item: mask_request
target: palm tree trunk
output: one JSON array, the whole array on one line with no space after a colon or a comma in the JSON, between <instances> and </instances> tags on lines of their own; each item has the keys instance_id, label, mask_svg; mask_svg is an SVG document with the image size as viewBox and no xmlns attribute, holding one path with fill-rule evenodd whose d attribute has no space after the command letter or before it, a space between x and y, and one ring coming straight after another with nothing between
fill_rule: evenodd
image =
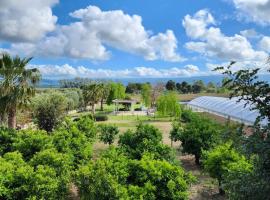
<instances>
[{"instance_id":1,"label":"palm tree trunk","mask_svg":"<svg viewBox=\"0 0 270 200\"><path fill-rule=\"evenodd\" d=\"M14 129L16 128L16 108L15 106L9 110L8 115L8 127Z\"/></svg>"}]
</instances>

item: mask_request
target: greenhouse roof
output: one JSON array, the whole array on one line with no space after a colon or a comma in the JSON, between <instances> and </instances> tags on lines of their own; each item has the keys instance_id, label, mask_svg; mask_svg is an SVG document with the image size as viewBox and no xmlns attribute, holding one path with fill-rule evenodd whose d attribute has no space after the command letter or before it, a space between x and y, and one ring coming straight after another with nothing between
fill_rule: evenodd
<instances>
[{"instance_id":1,"label":"greenhouse roof","mask_svg":"<svg viewBox=\"0 0 270 200\"><path fill-rule=\"evenodd\" d=\"M250 125L254 123L259 114L258 110L252 110L253 106L249 104L246 105L247 101L243 100L242 100L238 102L239 98L235 97L230 99L229 98L219 97L206 96L202 96L194 99L187 104L189 107L197 109L206 112L212 113L226 118L230 117L233 120L241 122L246 124L250 124ZM261 124L266 124L268 120L264 120Z\"/></svg>"}]
</instances>

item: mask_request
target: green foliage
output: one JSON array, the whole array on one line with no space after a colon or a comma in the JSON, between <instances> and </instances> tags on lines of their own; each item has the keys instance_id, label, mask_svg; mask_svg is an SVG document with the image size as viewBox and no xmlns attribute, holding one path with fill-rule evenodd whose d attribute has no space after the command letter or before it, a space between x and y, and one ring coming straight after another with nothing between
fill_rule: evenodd
<instances>
[{"instance_id":1,"label":"green foliage","mask_svg":"<svg viewBox=\"0 0 270 200\"><path fill-rule=\"evenodd\" d=\"M176 93L172 92L171 92L164 94L159 97L157 101L157 111L158 111L160 115L164 116L179 117L181 114L181 108L177 98Z\"/></svg>"},{"instance_id":2,"label":"green foliage","mask_svg":"<svg viewBox=\"0 0 270 200\"><path fill-rule=\"evenodd\" d=\"M133 131L129 130L123 134L119 136L119 145L127 154L130 158L135 159L141 159L144 154L146 153L150 153L154 155L155 159L164 159L168 161L174 161L174 156L171 148L166 145L165 146L162 142L162 134L158 129L153 126L146 124L147 125L139 124L137 127L136 131Z\"/></svg>"},{"instance_id":3,"label":"green foliage","mask_svg":"<svg viewBox=\"0 0 270 200\"><path fill-rule=\"evenodd\" d=\"M154 160L152 156L145 156L140 160L131 160L127 157L118 149L111 148L95 162L91 162L79 168L77 172L77 183L82 199L125 199L129 200L146 199L187 199L187 189L190 182L194 180L193 177L185 173L183 169L177 166L171 164L165 161Z\"/></svg>"},{"instance_id":4,"label":"green foliage","mask_svg":"<svg viewBox=\"0 0 270 200\"><path fill-rule=\"evenodd\" d=\"M135 94L133 93L137 94L141 91L142 87L142 83L128 83L127 87L126 85L126 90L125 92L129 94Z\"/></svg>"},{"instance_id":5,"label":"green foliage","mask_svg":"<svg viewBox=\"0 0 270 200\"><path fill-rule=\"evenodd\" d=\"M109 145L113 144L114 141L116 136L119 132L119 131L118 127L117 127L113 125L111 125L101 124L99 127L99 133L100 131L99 137L100 141L101 141L105 144L109 144Z\"/></svg>"},{"instance_id":6,"label":"green foliage","mask_svg":"<svg viewBox=\"0 0 270 200\"><path fill-rule=\"evenodd\" d=\"M45 93L41 95L36 97L33 104L34 108L34 116L36 120L36 122L39 128L47 131L48 132L52 132L52 131L61 121L62 120L67 109L67 100L65 96L62 93L58 92L54 92L50 94Z\"/></svg>"},{"instance_id":7,"label":"green foliage","mask_svg":"<svg viewBox=\"0 0 270 200\"><path fill-rule=\"evenodd\" d=\"M145 106L147 106L147 107L151 105L151 85L146 83L147 84L143 84L142 87L141 92L142 100Z\"/></svg>"},{"instance_id":8,"label":"green foliage","mask_svg":"<svg viewBox=\"0 0 270 200\"><path fill-rule=\"evenodd\" d=\"M140 160L134 160L130 163L131 173L129 179L130 182L137 185L146 187L146 183L147 184L151 185L153 190L151 195L157 199L161 199L167 200L172 199L188 199L188 194L187 190L188 188L188 184L195 180L191 175L185 173L183 169L177 166L171 164L166 161L162 160L154 160L152 156L146 155Z\"/></svg>"},{"instance_id":9,"label":"green foliage","mask_svg":"<svg viewBox=\"0 0 270 200\"><path fill-rule=\"evenodd\" d=\"M270 132L270 87L269 82L260 80L259 78L260 68L249 68L237 71L231 71L232 66L237 63L233 61L226 67L219 67L214 70L221 70L224 75L226 75L226 78L223 82L223 87L229 90L231 97L237 97L247 102L247 106L253 105L251 109L259 111L259 115L255 123L252 128L252 134L248 137L242 137L240 141L241 147L240 148L247 157L254 158L254 170L250 173L246 173L237 172L237 170L233 170L228 177L226 185L229 196L233 199L269 199L270 188L269 184L270 180L270 137L269 138ZM269 59L267 63L269 65Z\"/></svg>"},{"instance_id":10,"label":"green foliage","mask_svg":"<svg viewBox=\"0 0 270 200\"><path fill-rule=\"evenodd\" d=\"M47 148L53 147L52 146L52 142L51 138L45 131L35 130L25 130L17 132L16 137L13 139L12 148L13 151L18 151L22 154L24 159L28 161L29 160L38 152Z\"/></svg>"},{"instance_id":11,"label":"green foliage","mask_svg":"<svg viewBox=\"0 0 270 200\"><path fill-rule=\"evenodd\" d=\"M183 128L179 122L174 122L173 125L173 127L171 131L170 132L170 136L169 136L171 140L172 141L177 142L175 141L179 141L182 133L184 129Z\"/></svg>"},{"instance_id":12,"label":"green foliage","mask_svg":"<svg viewBox=\"0 0 270 200\"><path fill-rule=\"evenodd\" d=\"M64 90L63 93L66 98L67 104L67 111L75 110L82 106L83 102L81 102L82 100L81 91L79 90L71 89L73 90L67 89L69 90Z\"/></svg>"},{"instance_id":13,"label":"green foliage","mask_svg":"<svg viewBox=\"0 0 270 200\"><path fill-rule=\"evenodd\" d=\"M169 80L166 84L166 86L165 86L167 90L172 91L174 91L176 88L176 84L173 80Z\"/></svg>"},{"instance_id":14,"label":"green foliage","mask_svg":"<svg viewBox=\"0 0 270 200\"><path fill-rule=\"evenodd\" d=\"M103 200L112 199L125 199L128 197L126 188L120 184L124 184L127 178L128 174L128 159L123 155L114 149L113 149L107 153L95 162L91 161L86 165L80 167L77 172L76 183L78 185L81 199Z\"/></svg>"},{"instance_id":15,"label":"green foliage","mask_svg":"<svg viewBox=\"0 0 270 200\"><path fill-rule=\"evenodd\" d=\"M62 188L65 183L61 182L62 180L57 177L57 174L54 169L45 165L39 165L36 167L31 166L24 161L21 154L17 152L14 152L5 154L3 158L0 157L0 163L1 161L0 170L0 198L3 199L17 200L24 199L51 199L49 200L58 199L63 199L66 194L62 189ZM64 196L61 195L65 194Z\"/></svg>"},{"instance_id":16,"label":"green foliage","mask_svg":"<svg viewBox=\"0 0 270 200\"><path fill-rule=\"evenodd\" d=\"M73 156L73 165L76 167L78 164L86 162L91 159L92 153L92 145L95 140L97 130L93 122L89 121L92 119L85 117L86 118L83 117L82 119L75 122L67 118L56 130L53 134L53 143L55 147L59 152L63 153L67 153ZM90 123L85 123L88 121Z\"/></svg>"},{"instance_id":17,"label":"green foliage","mask_svg":"<svg viewBox=\"0 0 270 200\"><path fill-rule=\"evenodd\" d=\"M95 121L107 121L108 120L108 116L104 114L96 114L94 117Z\"/></svg>"},{"instance_id":18,"label":"green foliage","mask_svg":"<svg viewBox=\"0 0 270 200\"><path fill-rule=\"evenodd\" d=\"M107 104L110 105L111 105L113 100L118 99L124 99L126 95L125 92L126 89L124 85L120 83L117 83L114 82L110 83L110 90L107 100Z\"/></svg>"},{"instance_id":19,"label":"green foliage","mask_svg":"<svg viewBox=\"0 0 270 200\"><path fill-rule=\"evenodd\" d=\"M222 190L222 185L225 181L227 177L231 171L241 171L241 173L246 173L251 172L252 168L252 164L248 162L246 158L238 153L237 150L232 147L232 143L231 142L227 142L227 143L217 146L213 149L208 151L203 151L203 164L204 168L208 173L209 171L210 176L217 179Z\"/></svg>"},{"instance_id":20,"label":"green foliage","mask_svg":"<svg viewBox=\"0 0 270 200\"><path fill-rule=\"evenodd\" d=\"M13 129L10 129L2 127L0 127L0 156L1 156L6 153L12 151L12 144L14 140L16 133L17 132Z\"/></svg>"},{"instance_id":21,"label":"green foliage","mask_svg":"<svg viewBox=\"0 0 270 200\"><path fill-rule=\"evenodd\" d=\"M18 55L12 58L9 54L5 53L0 57L0 108L1 118L3 114L8 114L8 124L9 128L16 128L16 113L17 109L24 108L29 105L30 100L35 94L35 87L38 82L41 78L41 74L40 74L38 69L35 68L31 69L27 68L28 63L33 59L31 58L25 58L21 59Z\"/></svg>"},{"instance_id":22,"label":"green foliage","mask_svg":"<svg viewBox=\"0 0 270 200\"><path fill-rule=\"evenodd\" d=\"M215 146L220 139L220 135L223 127L209 119L202 117L198 116L194 116L190 119L192 120L184 126L184 129L179 136L179 139L182 143L182 152L187 153L195 155L196 164L199 164L202 152L202 150L208 150Z\"/></svg>"},{"instance_id":23,"label":"green foliage","mask_svg":"<svg viewBox=\"0 0 270 200\"><path fill-rule=\"evenodd\" d=\"M92 108L92 113L94 116L95 112L95 104L99 102L102 96L102 85L98 83L93 83L86 85L82 86L82 92L85 105L85 108L90 105Z\"/></svg>"}]
</instances>

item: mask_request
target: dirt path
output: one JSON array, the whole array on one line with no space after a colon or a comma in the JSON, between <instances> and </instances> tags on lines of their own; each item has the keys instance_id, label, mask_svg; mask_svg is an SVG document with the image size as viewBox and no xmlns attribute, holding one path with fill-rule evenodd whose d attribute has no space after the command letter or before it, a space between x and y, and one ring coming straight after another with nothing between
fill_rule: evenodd
<instances>
[{"instance_id":1,"label":"dirt path","mask_svg":"<svg viewBox=\"0 0 270 200\"><path fill-rule=\"evenodd\" d=\"M224 200L227 199L223 196L219 195L219 193L217 183L214 179L211 178L207 175L202 173L202 171L199 166L195 165L195 160L194 156L188 155L181 155L180 158L182 165L185 170L191 172L196 178L197 176L197 182L191 186L189 190L190 193L189 198L191 200Z\"/></svg>"}]
</instances>

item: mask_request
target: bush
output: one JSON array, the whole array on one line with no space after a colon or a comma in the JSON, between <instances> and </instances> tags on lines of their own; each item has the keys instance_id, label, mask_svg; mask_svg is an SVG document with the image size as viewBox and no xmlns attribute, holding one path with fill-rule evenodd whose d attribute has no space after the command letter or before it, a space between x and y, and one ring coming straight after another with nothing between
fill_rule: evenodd
<instances>
[{"instance_id":1,"label":"bush","mask_svg":"<svg viewBox=\"0 0 270 200\"><path fill-rule=\"evenodd\" d=\"M15 151L19 151L23 156L26 161L29 161L34 155L36 153L47 148L51 148L53 146L51 137L44 131L36 130L24 130L22 131L18 131L16 136L12 144L12 150Z\"/></svg>"},{"instance_id":2,"label":"bush","mask_svg":"<svg viewBox=\"0 0 270 200\"><path fill-rule=\"evenodd\" d=\"M0 156L1 156L6 153L12 151L12 144L14 140L16 135L16 131L13 129L3 128L5 127L0 127Z\"/></svg>"},{"instance_id":3,"label":"bush","mask_svg":"<svg viewBox=\"0 0 270 200\"><path fill-rule=\"evenodd\" d=\"M96 122L97 121L107 121L108 120L108 116L106 115L96 115L94 117Z\"/></svg>"},{"instance_id":4,"label":"bush","mask_svg":"<svg viewBox=\"0 0 270 200\"><path fill-rule=\"evenodd\" d=\"M162 199L187 199L188 194L187 190L188 186L194 179L191 175L185 173L183 169L166 161L154 160L151 155L143 156L142 160L131 160L127 157L118 149L111 148L107 151L95 162L91 162L79 168L76 174L77 183L82 199L104 200L107 199L125 199L129 200L142 199Z\"/></svg>"},{"instance_id":5,"label":"bush","mask_svg":"<svg viewBox=\"0 0 270 200\"><path fill-rule=\"evenodd\" d=\"M54 146L59 152L64 153L68 153L72 155L74 160L73 159L73 164L75 167L79 164L86 162L91 159L92 153L92 148L95 138L90 138L88 132L83 132L82 125L80 122L80 120L76 122L71 121L70 119L67 119L54 131L53 136L53 142ZM85 129L86 131L86 127L84 127ZM92 134L95 135L95 133Z\"/></svg>"},{"instance_id":6,"label":"bush","mask_svg":"<svg viewBox=\"0 0 270 200\"><path fill-rule=\"evenodd\" d=\"M113 125L107 125L103 124L99 126L99 132L100 132L99 136L100 142L101 140L104 144L108 144L111 145L114 141L116 136L119 132L119 131L118 127L117 127Z\"/></svg>"},{"instance_id":7,"label":"bush","mask_svg":"<svg viewBox=\"0 0 270 200\"><path fill-rule=\"evenodd\" d=\"M133 131L129 130L123 134L119 136L119 146L128 154L130 158L135 159L141 159L144 154L146 153L150 153L154 155L155 159L164 159L168 161L174 161L174 155L172 149L166 145L165 146L162 142L162 134L158 129L151 125L145 124L147 125L140 124L139 126L138 124L136 131Z\"/></svg>"},{"instance_id":8,"label":"bush","mask_svg":"<svg viewBox=\"0 0 270 200\"><path fill-rule=\"evenodd\" d=\"M135 108L134 111L142 111L142 108Z\"/></svg>"},{"instance_id":9,"label":"bush","mask_svg":"<svg viewBox=\"0 0 270 200\"><path fill-rule=\"evenodd\" d=\"M21 154L17 152L14 152L5 154L3 158L0 157L0 198L9 200L18 199L51 199L49 200L58 199L63 199L66 194L62 197L62 182L58 178L56 173L54 169L50 167L42 165L39 165L35 168L26 163L23 159Z\"/></svg>"},{"instance_id":10,"label":"bush","mask_svg":"<svg viewBox=\"0 0 270 200\"><path fill-rule=\"evenodd\" d=\"M241 170L241 172L245 172L246 173L251 172L252 168L252 165L248 162L244 156L239 154L232 146L232 143L226 143L222 145L220 145L211 150L203 152L203 158L204 156L203 163L204 168L208 173L209 171L210 176L217 179L219 183L220 189L220 193L224 193L224 189L222 185L226 180L226 177L229 175L230 171Z\"/></svg>"}]
</instances>

